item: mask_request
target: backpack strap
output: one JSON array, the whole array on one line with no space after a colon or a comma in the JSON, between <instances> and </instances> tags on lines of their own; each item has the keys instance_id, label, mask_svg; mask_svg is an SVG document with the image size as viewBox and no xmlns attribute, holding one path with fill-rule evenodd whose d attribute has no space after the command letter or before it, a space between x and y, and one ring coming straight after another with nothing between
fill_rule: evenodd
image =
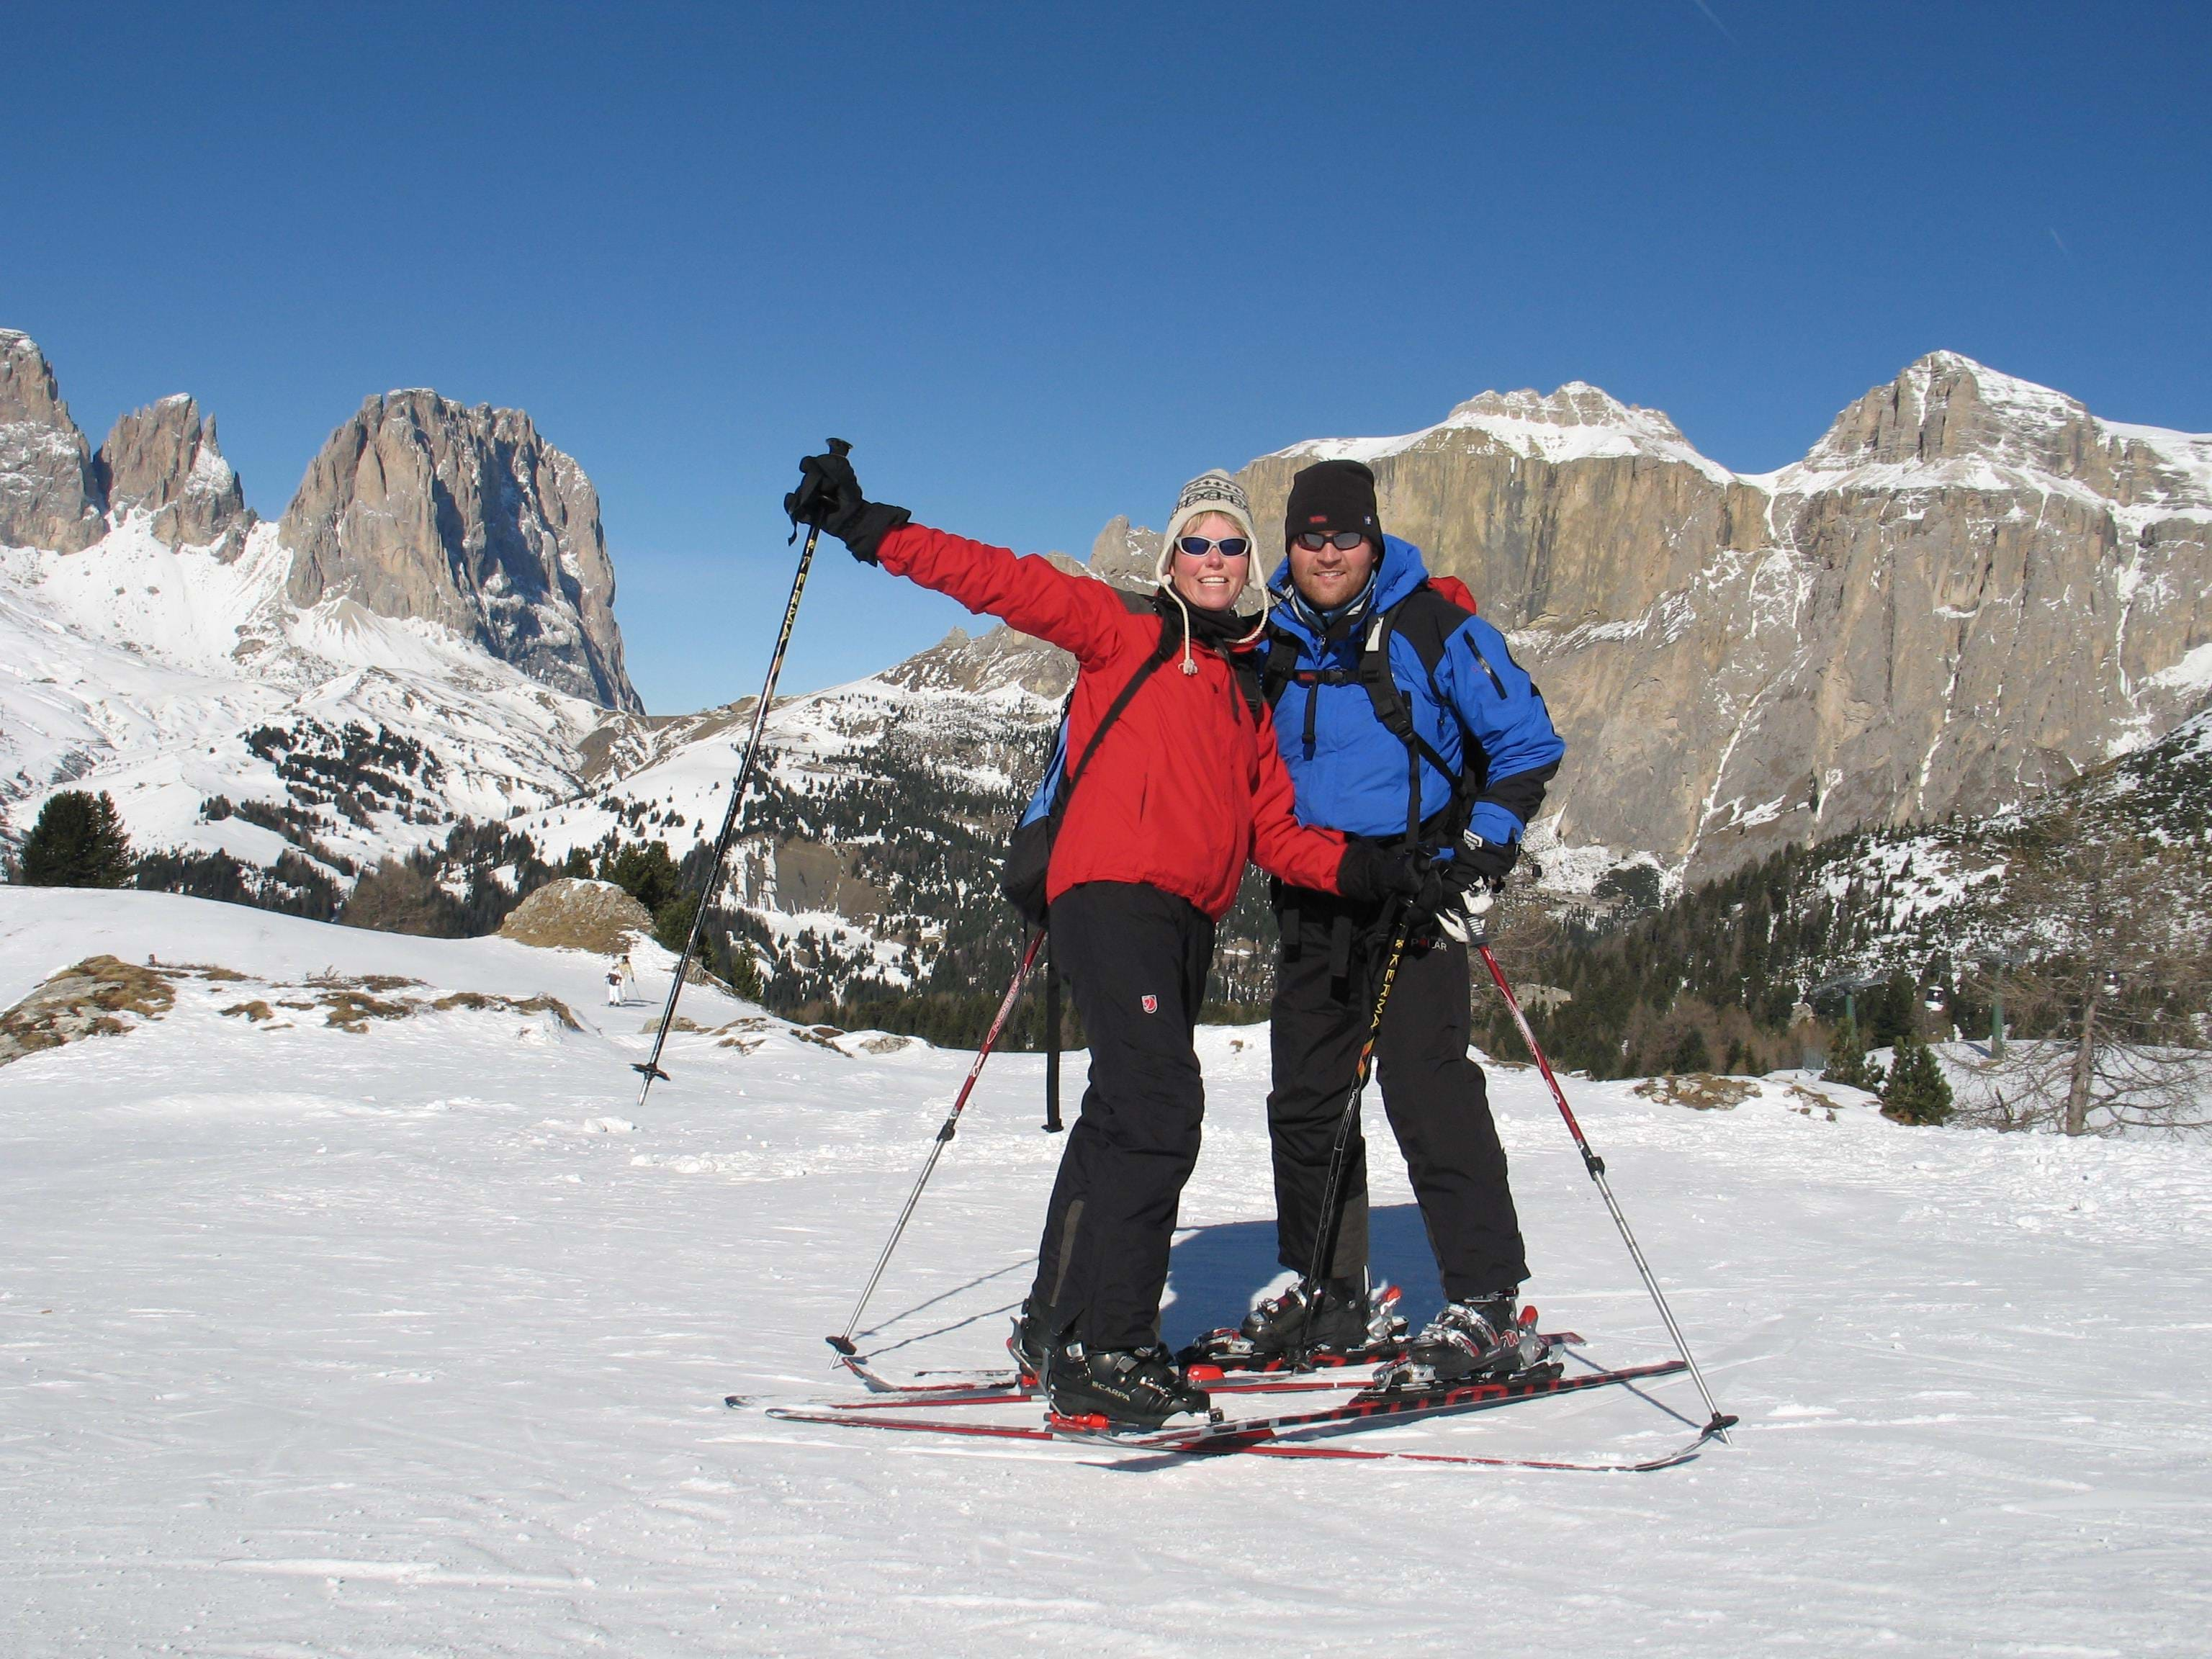
<instances>
[{"instance_id":1,"label":"backpack strap","mask_svg":"<svg viewBox=\"0 0 2212 1659\"><path fill-rule=\"evenodd\" d=\"M1298 669L1301 642L1285 629L1273 629L1261 682L1262 694L1271 705L1278 704L1292 683L1308 688L1304 738L1312 744L1318 688L1358 682L1365 692L1378 721L1407 748L1408 762L1407 842L1418 843L1422 838L1420 769L1425 763L1454 785L1453 817L1463 811L1466 799L1479 788L1484 763L1477 750L1466 746L1463 764L1455 769L1419 731L1390 663L1390 641L1403 634L1428 677L1431 696L1440 708L1449 708L1435 678L1446 643L1473 610L1425 580L1395 605L1367 619L1357 668ZM1482 665L1496 681L1497 674L1486 660Z\"/></svg>"},{"instance_id":2,"label":"backpack strap","mask_svg":"<svg viewBox=\"0 0 2212 1659\"><path fill-rule=\"evenodd\" d=\"M1279 704L1296 673L1301 647L1297 639L1278 625L1271 625L1268 633L1268 645L1261 677L1260 693L1264 702L1272 708Z\"/></svg>"},{"instance_id":3,"label":"backpack strap","mask_svg":"<svg viewBox=\"0 0 2212 1659\"><path fill-rule=\"evenodd\" d=\"M1449 782L1457 795L1461 775L1417 729L1389 660L1389 644L1407 610L1430 589L1424 583L1367 625L1367 638L1360 647L1360 682L1382 728L1405 745L1405 837L1409 843L1420 842L1420 769L1425 760ZM1419 648L1422 635L1436 635L1436 658L1443 657L1443 635L1428 628L1406 636L1429 675L1429 690L1439 704L1445 701L1436 682L1436 662Z\"/></svg>"},{"instance_id":4,"label":"backpack strap","mask_svg":"<svg viewBox=\"0 0 2212 1659\"><path fill-rule=\"evenodd\" d=\"M1052 812L1055 820L1064 817L1070 799L1107 733L1152 674L1174 653L1175 633L1164 617L1159 639L1143 663L1134 672L1103 714L1054 803Z\"/></svg>"}]
</instances>

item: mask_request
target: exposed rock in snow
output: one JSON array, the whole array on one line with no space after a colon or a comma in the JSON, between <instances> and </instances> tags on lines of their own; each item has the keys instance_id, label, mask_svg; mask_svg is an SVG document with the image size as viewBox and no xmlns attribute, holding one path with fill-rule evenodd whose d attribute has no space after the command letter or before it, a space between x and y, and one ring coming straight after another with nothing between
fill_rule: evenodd
<instances>
[{"instance_id":1,"label":"exposed rock in snow","mask_svg":"<svg viewBox=\"0 0 2212 1659\"><path fill-rule=\"evenodd\" d=\"M226 553L234 557L253 519L245 506L240 480L221 454L213 417L203 419L195 400L180 393L120 416L94 459L94 470L111 515L142 511L152 514L152 535L168 546L221 544Z\"/></svg>"},{"instance_id":2,"label":"exposed rock in snow","mask_svg":"<svg viewBox=\"0 0 2212 1659\"><path fill-rule=\"evenodd\" d=\"M66 554L88 546L102 533L102 503L86 439L61 399L52 370L34 341L17 331L0 329L0 544L34 547Z\"/></svg>"},{"instance_id":3,"label":"exposed rock in snow","mask_svg":"<svg viewBox=\"0 0 2212 1659\"><path fill-rule=\"evenodd\" d=\"M0 1066L90 1036L123 1035L137 1019L159 1018L174 1005L175 976L150 965L143 967L100 953L54 974L0 1016Z\"/></svg>"},{"instance_id":4,"label":"exposed rock in snow","mask_svg":"<svg viewBox=\"0 0 2212 1659\"><path fill-rule=\"evenodd\" d=\"M466 409L424 389L370 397L317 455L280 526L281 543L299 555L288 578L290 598L303 607L347 597L378 616L438 623L554 688L610 708L638 713L643 707L627 678L612 606L615 587L595 491L578 464L541 438L526 413L483 405Z\"/></svg>"},{"instance_id":5,"label":"exposed rock in snow","mask_svg":"<svg viewBox=\"0 0 2212 1659\"><path fill-rule=\"evenodd\" d=\"M652 917L641 903L612 882L562 877L535 890L510 913L498 931L501 936L532 946L583 951L604 956L617 956L628 951L652 927Z\"/></svg>"}]
</instances>

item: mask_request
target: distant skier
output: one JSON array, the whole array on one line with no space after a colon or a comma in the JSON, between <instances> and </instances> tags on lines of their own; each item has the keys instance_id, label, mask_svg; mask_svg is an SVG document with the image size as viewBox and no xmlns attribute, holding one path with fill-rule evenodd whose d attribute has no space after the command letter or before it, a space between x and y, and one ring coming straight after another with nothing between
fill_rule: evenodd
<instances>
[{"instance_id":1,"label":"distant skier","mask_svg":"<svg viewBox=\"0 0 2212 1659\"><path fill-rule=\"evenodd\" d=\"M637 994L635 975L630 953L626 951L620 959L618 966L621 998L626 1003L635 999Z\"/></svg>"},{"instance_id":2,"label":"distant skier","mask_svg":"<svg viewBox=\"0 0 2212 1659\"><path fill-rule=\"evenodd\" d=\"M1421 915L1394 985L1376 1052L1383 1101L1407 1166L1449 1302L1413 1342L1395 1380L1418 1384L1512 1368L1522 1352L1515 1321L1528 1263L1481 1068L1467 1056L1471 1025L1468 935L1509 872L1565 751L1539 693L1495 628L1430 585L1419 548L1380 531L1373 473L1355 460L1328 460L1306 468L1291 480L1264 683L1301 821L1403 848L1437 848L1448 860L1437 915ZM1376 896L1332 896L1293 876L1273 887L1281 951L1271 1013L1273 1085L1267 1103L1278 1208L1279 1261L1302 1273L1310 1266L1334 1131L1348 1097L1375 994L1371 982L1399 907ZM1364 1145L1352 1143L1341 1218L1316 1316L1295 1286L1259 1305L1240 1328L1243 1351L1265 1357L1299 1346L1346 1351L1368 1340L1368 1211Z\"/></svg>"},{"instance_id":3,"label":"distant skier","mask_svg":"<svg viewBox=\"0 0 2212 1659\"><path fill-rule=\"evenodd\" d=\"M810 483L787 504L866 561L1072 652L1079 669L1066 735L1067 757L1082 756L1106 713L1139 673L1148 676L1093 754L1053 846L1047 880L1054 951L1091 1041L1091 1080L1060 1163L1039 1251L1039 1272L1014 1336L1018 1355L1044 1380L1054 1411L1146 1429L1206 1411L1209 1402L1158 1343L1158 1322L1178 1200L1199 1152L1204 1091L1192 1040L1219 918L1233 902L1248 858L1309 890L1379 899L1395 885L1419 888L1414 860L1295 823L1291 788L1263 707L1242 687L1230 653L1259 629L1234 610L1248 583L1255 534L1243 490L1224 474L1207 474L1185 488L1170 520L1148 601L1033 557L913 525L906 510L866 501L846 458L832 454L805 460Z\"/></svg>"},{"instance_id":4,"label":"distant skier","mask_svg":"<svg viewBox=\"0 0 2212 1659\"><path fill-rule=\"evenodd\" d=\"M610 963L605 975L608 1006L617 1007L623 1006L625 1000L624 980L625 963L623 959L617 959Z\"/></svg>"}]
</instances>

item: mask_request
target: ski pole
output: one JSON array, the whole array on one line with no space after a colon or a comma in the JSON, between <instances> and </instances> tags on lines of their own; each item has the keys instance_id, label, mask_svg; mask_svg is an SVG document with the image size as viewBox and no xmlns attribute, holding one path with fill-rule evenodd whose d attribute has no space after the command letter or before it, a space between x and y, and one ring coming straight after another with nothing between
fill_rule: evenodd
<instances>
[{"instance_id":1,"label":"ski pole","mask_svg":"<svg viewBox=\"0 0 2212 1659\"><path fill-rule=\"evenodd\" d=\"M1476 946L1521 1035L1551 1092L1559 1110L1648 1291L1711 1415L1707 1429L1728 1445L1727 1429L1737 1424L1737 1417L1722 1413L1607 1180L1603 1159L1593 1152L1553 1070L1486 941L1478 941Z\"/></svg>"},{"instance_id":2,"label":"ski pole","mask_svg":"<svg viewBox=\"0 0 2212 1659\"><path fill-rule=\"evenodd\" d=\"M954 1138L958 1121L985 1065L1004 1029L1048 934L1042 927L1032 933L998 1010L944 1122L940 1125L929 1153L863 1288L842 1334L824 1339L841 1355L850 1358L858 1352L851 1339L946 1145Z\"/></svg>"},{"instance_id":3,"label":"ski pole","mask_svg":"<svg viewBox=\"0 0 2212 1659\"><path fill-rule=\"evenodd\" d=\"M773 696L793 629L806 579L821 531L817 525L809 526L770 662L695 914L665 1002L649 1057L631 1067L644 1078L637 1106L642 1110L653 1081L667 1078L659 1063L689 964L695 954L723 872L724 861L735 832L743 799L752 779ZM831 454L849 455L851 444L834 437L827 441ZM802 492L811 491L816 485L811 475Z\"/></svg>"},{"instance_id":4,"label":"ski pole","mask_svg":"<svg viewBox=\"0 0 2212 1659\"><path fill-rule=\"evenodd\" d=\"M1410 901L1401 908L1392 943L1382 963L1379 986L1358 1060L1349 1097L1336 1128L1323 1188L1312 1259L1303 1286L1307 1310L1304 1336L1293 1354L1293 1369L1302 1369L1309 1355L1327 1280L1326 1268L1332 1256L1340 1224L1340 1194L1352 1137L1358 1123L1360 1103L1370 1071L1386 1007L1399 968L1416 926Z\"/></svg>"}]
</instances>

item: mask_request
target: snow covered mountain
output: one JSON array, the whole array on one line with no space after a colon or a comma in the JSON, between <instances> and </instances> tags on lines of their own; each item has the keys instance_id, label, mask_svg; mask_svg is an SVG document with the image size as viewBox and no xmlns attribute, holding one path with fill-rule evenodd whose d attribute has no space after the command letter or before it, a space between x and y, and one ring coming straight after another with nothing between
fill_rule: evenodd
<instances>
[{"instance_id":1,"label":"snow covered mountain","mask_svg":"<svg viewBox=\"0 0 2212 1659\"><path fill-rule=\"evenodd\" d=\"M1541 684L1571 755L1552 797L1553 829L1565 845L1644 852L1693 881L1772 851L1864 825L2001 811L2168 731L2212 692L2212 438L2102 421L2065 396L1938 351L1845 410L1804 460L1770 475L1738 477L1698 453L1662 414L1626 406L1587 385L1474 398L1435 427L1397 438L1318 440L1253 462L1243 474L1263 525L1277 518L1291 473L1318 457L1354 455L1376 469L1386 526L1424 546L1435 568L1465 579Z\"/></svg>"},{"instance_id":2,"label":"snow covered mountain","mask_svg":"<svg viewBox=\"0 0 2212 1659\"><path fill-rule=\"evenodd\" d=\"M640 720L611 615L612 576L588 479L514 411L463 409L422 392L373 398L333 435L280 525L257 523L198 406L179 396L125 416L97 453L88 450L34 343L0 332L0 800L9 839L21 837L47 794L82 781L112 792L139 848L229 855L262 871L299 858L341 884L355 867L437 840L457 818L496 819L575 794L587 768L588 739L611 744Z\"/></svg>"},{"instance_id":3,"label":"snow covered mountain","mask_svg":"<svg viewBox=\"0 0 2212 1659\"><path fill-rule=\"evenodd\" d=\"M1803 461L1770 476L1737 477L1699 453L1666 417L1583 386L1475 397L1435 426L1399 437L1311 440L1244 470L1263 524L1275 520L1291 472L1319 456L1357 455L1377 470L1387 522L1471 585L1540 680L1571 755L1536 837L1554 887L1584 890L1626 860L1657 863L1674 885L1859 828L2002 813L2116 756L2154 746L2212 692L2212 439L2104 422L2065 397L1937 352L1847 408ZM649 837L682 860L720 824L751 703L647 720L622 672L609 563L588 480L515 411L463 409L425 392L374 397L335 433L279 526L255 525L198 406L174 398L125 418L96 453L70 422L44 360L21 335L1 337L0 615L0 804L19 836L46 793L80 779L112 790L139 846L315 866L340 884L379 854L438 841L455 818L511 820L547 857ZM1070 668L1060 654L1002 629L943 644L856 684L788 700L771 714L764 786L733 863L733 886L762 964L829 1001L864 981L890 989L993 978L999 946L980 942L1004 825L1030 785ZM1125 584L1146 580L1158 538L1117 518L1097 538L1089 568ZM1227 961L1264 934L1251 916L1231 925Z\"/></svg>"},{"instance_id":4,"label":"snow covered mountain","mask_svg":"<svg viewBox=\"0 0 2212 1659\"><path fill-rule=\"evenodd\" d=\"M434 623L381 617L346 598L300 609L284 593L293 560L273 525L256 525L228 561L215 547L167 547L139 514L66 560L41 550L0 549L0 792L21 834L47 793L81 781L112 792L138 846L224 852L257 866L318 843L356 865L441 838L454 817L497 818L574 793L582 739L607 722L607 711L538 683Z\"/></svg>"}]
</instances>

